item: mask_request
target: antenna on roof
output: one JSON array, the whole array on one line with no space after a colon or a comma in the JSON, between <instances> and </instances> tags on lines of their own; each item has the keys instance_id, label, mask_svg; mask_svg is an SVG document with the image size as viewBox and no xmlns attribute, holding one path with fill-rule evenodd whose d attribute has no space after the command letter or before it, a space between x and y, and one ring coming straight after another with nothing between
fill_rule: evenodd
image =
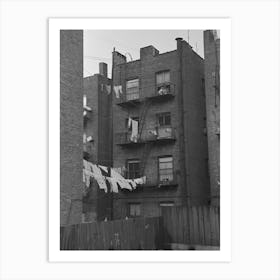
<instances>
[{"instance_id":1,"label":"antenna on roof","mask_svg":"<svg viewBox=\"0 0 280 280\"><path fill-rule=\"evenodd\" d=\"M189 30L187 30L187 41L189 44Z\"/></svg>"},{"instance_id":2,"label":"antenna on roof","mask_svg":"<svg viewBox=\"0 0 280 280\"><path fill-rule=\"evenodd\" d=\"M126 54L125 52L125 56L128 55L129 55L131 61L133 61L132 55L131 54L127 52Z\"/></svg>"}]
</instances>

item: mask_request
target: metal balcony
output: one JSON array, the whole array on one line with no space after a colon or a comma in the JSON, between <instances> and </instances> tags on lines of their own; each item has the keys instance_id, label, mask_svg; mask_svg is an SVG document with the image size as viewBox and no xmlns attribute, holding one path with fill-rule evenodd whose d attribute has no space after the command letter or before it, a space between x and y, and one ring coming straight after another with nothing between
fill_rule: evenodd
<instances>
[{"instance_id":1,"label":"metal balcony","mask_svg":"<svg viewBox=\"0 0 280 280\"><path fill-rule=\"evenodd\" d=\"M144 144L144 141L141 141L139 138L131 139L131 132L120 132L115 134L115 142L117 145L126 146L138 146Z\"/></svg>"},{"instance_id":2,"label":"metal balcony","mask_svg":"<svg viewBox=\"0 0 280 280\"><path fill-rule=\"evenodd\" d=\"M175 133L173 128L171 127L156 127L155 130L150 130L148 131L148 135L146 141L151 142L159 142L157 143L171 142L176 141Z\"/></svg>"},{"instance_id":3,"label":"metal balcony","mask_svg":"<svg viewBox=\"0 0 280 280\"><path fill-rule=\"evenodd\" d=\"M156 87L153 95L147 96L148 99L152 99L154 101L166 101L171 99L175 97L175 85L171 83L163 83L165 84L156 85Z\"/></svg>"},{"instance_id":4,"label":"metal balcony","mask_svg":"<svg viewBox=\"0 0 280 280\"><path fill-rule=\"evenodd\" d=\"M140 93L139 91L137 92L129 93L125 93L121 94L119 98L117 99L116 104L123 107L129 107L139 105L141 101L140 100Z\"/></svg>"}]
</instances>

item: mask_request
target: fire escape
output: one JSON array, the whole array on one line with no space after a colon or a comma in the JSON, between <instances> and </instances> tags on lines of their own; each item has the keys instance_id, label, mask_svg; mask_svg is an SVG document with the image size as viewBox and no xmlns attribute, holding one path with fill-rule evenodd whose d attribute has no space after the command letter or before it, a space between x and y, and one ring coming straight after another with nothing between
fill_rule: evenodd
<instances>
[{"instance_id":1,"label":"fire escape","mask_svg":"<svg viewBox=\"0 0 280 280\"><path fill-rule=\"evenodd\" d=\"M161 144L170 143L176 141L174 130L170 127L169 129L161 129L158 125L154 130L150 131L144 129L146 121L147 114L152 104L159 102L165 102L174 98L175 94L175 85L171 83L167 83L160 85L158 85L154 88L153 93L148 96L145 93L146 87L138 88L138 93L133 95L134 96L129 96L126 90L121 96L116 104L121 107L128 110L131 108L139 108L138 131L138 137L137 141L131 141L129 132L122 133L118 133L117 138L117 145L128 148L141 146L141 154L142 152L140 163L140 176L144 176L146 167L150 153L152 149L155 144ZM128 114L129 117L129 111Z\"/></svg>"}]
</instances>

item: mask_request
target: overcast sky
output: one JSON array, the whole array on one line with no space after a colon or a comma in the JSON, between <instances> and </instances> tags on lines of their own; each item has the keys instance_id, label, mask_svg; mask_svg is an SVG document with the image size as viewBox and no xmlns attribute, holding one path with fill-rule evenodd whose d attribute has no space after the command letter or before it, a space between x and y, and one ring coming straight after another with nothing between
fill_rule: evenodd
<instances>
[{"instance_id":1,"label":"overcast sky","mask_svg":"<svg viewBox=\"0 0 280 280\"><path fill-rule=\"evenodd\" d=\"M190 30L188 35L188 30L84 30L84 76L90 76L99 72L99 62L104 62L108 64L108 69L109 77L111 77L111 65L113 48L115 47L117 51L127 56L127 61L130 61L130 55L134 61L140 58L140 48L151 45L158 49L160 53L171 51L176 49L176 44L175 37L181 37L187 41L189 37L189 42L195 51L202 57L204 52L203 43L203 30Z\"/></svg>"}]
</instances>

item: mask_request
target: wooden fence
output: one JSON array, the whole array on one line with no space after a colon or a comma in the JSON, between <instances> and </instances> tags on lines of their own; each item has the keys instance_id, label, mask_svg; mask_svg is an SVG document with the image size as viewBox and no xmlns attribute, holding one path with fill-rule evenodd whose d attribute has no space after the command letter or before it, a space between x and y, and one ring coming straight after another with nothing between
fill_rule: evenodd
<instances>
[{"instance_id":1,"label":"wooden fence","mask_svg":"<svg viewBox=\"0 0 280 280\"><path fill-rule=\"evenodd\" d=\"M211 207L202 206L198 207L163 207L161 217L141 218L118 220L103 222L86 223L68 226L60 228L60 250L150 250L173 249L186 249L191 248L183 245L214 246L219 249L220 241L220 227L219 208Z\"/></svg>"},{"instance_id":2,"label":"wooden fence","mask_svg":"<svg viewBox=\"0 0 280 280\"><path fill-rule=\"evenodd\" d=\"M165 244L173 244L171 243L186 244L200 245L211 246L220 246L220 223L219 208L213 207L201 206L199 207L165 207L162 209L163 227L162 231L164 235L163 238Z\"/></svg>"},{"instance_id":3,"label":"wooden fence","mask_svg":"<svg viewBox=\"0 0 280 280\"><path fill-rule=\"evenodd\" d=\"M103 222L86 223L68 226L60 228L60 249L63 250L151 250L160 249L162 246L161 234L160 230L161 226L161 218L157 217L152 218L139 218L123 220L118 220Z\"/></svg>"}]
</instances>

